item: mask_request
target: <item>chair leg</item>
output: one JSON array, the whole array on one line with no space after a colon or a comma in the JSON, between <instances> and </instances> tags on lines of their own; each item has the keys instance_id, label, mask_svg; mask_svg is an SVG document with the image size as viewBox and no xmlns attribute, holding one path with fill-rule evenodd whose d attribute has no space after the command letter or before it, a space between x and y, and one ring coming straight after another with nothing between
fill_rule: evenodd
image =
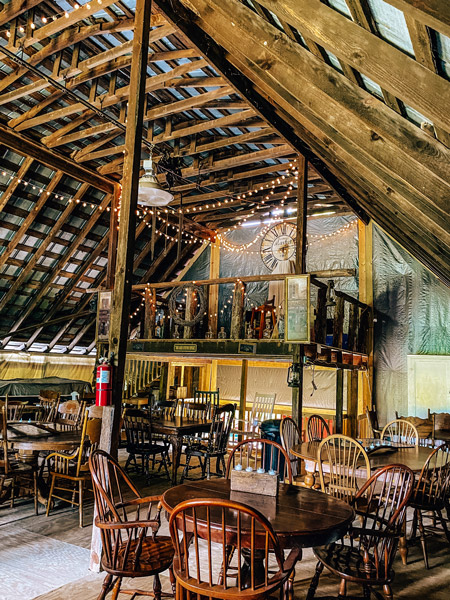
<instances>
[{"instance_id":1,"label":"chair leg","mask_svg":"<svg viewBox=\"0 0 450 600\"><path fill-rule=\"evenodd\" d=\"M47 502L46 516L48 517L49 515L50 510L51 506L51 502L55 484L56 478L56 474L53 473L52 476L52 480L49 494Z\"/></svg>"},{"instance_id":2,"label":"chair leg","mask_svg":"<svg viewBox=\"0 0 450 600\"><path fill-rule=\"evenodd\" d=\"M176 591L176 579L173 572L173 568L172 564L169 568L169 577L172 589L173 594L175 597Z\"/></svg>"},{"instance_id":3,"label":"chair leg","mask_svg":"<svg viewBox=\"0 0 450 600\"><path fill-rule=\"evenodd\" d=\"M399 543L399 551L403 565L406 566L407 564L408 552L406 532L406 519L405 517L402 527L402 532L400 536Z\"/></svg>"},{"instance_id":4,"label":"chair leg","mask_svg":"<svg viewBox=\"0 0 450 600\"><path fill-rule=\"evenodd\" d=\"M307 595L306 600L313 600L315 593L317 589L321 573L323 572L324 567L323 563L319 561L317 564L315 573L311 581L309 589Z\"/></svg>"},{"instance_id":5,"label":"chair leg","mask_svg":"<svg viewBox=\"0 0 450 600\"><path fill-rule=\"evenodd\" d=\"M370 591L370 587L366 585L363 585L363 594L364 600L370 600L371 593Z\"/></svg>"},{"instance_id":6,"label":"chair leg","mask_svg":"<svg viewBox=\"0 0 450 600\"><path fill-rule=\"evenodd\" d=\"M117 600L117 599L119 595L122 581L122 577L118 577L114 586L112 595L111 600Z\"/></svg>"},{"instance_id":7,"label":"chair leg","mask_svg":"<svg viewBox=\"0 0 450 600\"><path fill-rule=\"evenodd\" d=\"M186 455L186 460L184 468L181 476L180 483L181 485L188 474L189 464L191 457L191 456L188 452Z\"/></svg>"},{"instance_id":8,"label":"chair leg","mask_svg":"<svg viewBox=\"0 0 450 600\"><path fill-rule=\"evenodd\" d=\"M37 475L37 471L33 471L33 485L34 501L35 513L37 516L39 512L38 505L38 486Z\"/></svg>"},{"instance_id":9,"label":"chair leg","mask_svg":"<svg viewBox=\"0 0 450 600\"><path fill-rule=\"evenodd\" d=\"M109 591L110 591L113 578L112 574L107 574L104 580L101 591L98 597L97 596L97 600L104 600Z\"/></svg>"},{"instance_id":10,"label":"chair leg","mask_svg":"<svg viewBox=\"0 0 450 600\"><path fill-rule=\"evenodd\" d=\"M341 579L339 589L338 598L345 598L347 595L347 582L345 579Z\"/></svg>"},{"instance_id":11,"label":"chair leg","mask_svg":"<svg viewBox=\"0 0 450 600\"><path fill-rule=\"evenodd\" d=\"M161 598L162 588L158 572L154 576L153 587L153 591L155 600L161 600Z\"/></svg>"},{"instance_id":12,"label":"chair leg","mask_svg":"<svg viewBox=\"0 0 450 600\"><path fill-rule=\"evenodd\" d=\"M206 456L205 459L206 462L207 480L209 480L211 479L210 466L210 456Z\"/></svg>"},{"instance_id":13,"label":"chair leg","mask_svg":"<svg viewBox=\"0 0 450 600\"><path fill-rule=\"evenodd\" d=\"M387 600L393 600L393 594L390 585L386 584L383 587L383 593L386 599Z\"/></svg>"},{"instance_id":14,"label":"chair leg","mask_svg":"<svg viewBox=\"0 0 450 600\"><path fill-rule=\"evenodd\" d=\"M442 511L438 509L436 512L442 526L448 542L450 543L450 532L448 528L447 524L444 518L443 519Z\"/></svg>"},{"instance_id":15,"label":"chair leg","mask_svg":"<svg viewBox=\"0 0 450 600\"><path fill-rule=\"evenodd\" d=\"M168 455L167 450L163 450L161 454L161 458L164 465L165 471L168 479L170 480L170 474L168 468Z\"/></svg>"},{"instance_id":16,"label":"chair leg","mask_svg":"<svg viewBox=\"0 0 450 600\"><path fill-rule=\"evenodd\" d=\"M423 522L422 514L420 510L418 510L417 513L419 530L421 543L424 559L424 561L426 569L429 569L427 550L426 544L425 533Z\"/></svg>"},{"instance_id":17,"label":"chair leg","mask_svg":"<svg viewBox=\"0 0 450 600\"><path fill-rule=\"evenodd\" d=\"M83 526L83 495L84 487L83 483L84 483L81 479L79 482L79 527L82 528Z\"/></svg>"}]
</instances>

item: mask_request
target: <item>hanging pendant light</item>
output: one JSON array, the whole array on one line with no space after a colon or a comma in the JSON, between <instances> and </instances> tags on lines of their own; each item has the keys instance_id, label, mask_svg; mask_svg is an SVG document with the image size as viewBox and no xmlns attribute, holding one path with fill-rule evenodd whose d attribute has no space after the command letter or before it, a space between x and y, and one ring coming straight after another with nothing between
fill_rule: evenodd
<instances>
[{"instance_id":1,"label":"hanging pendant light","mask_svg":"<svg viewBox=\"0 0 450 600\"><path fill-rule=\"evenodd\" d=\"M143 162L144 174L139 180L138 193L138 204L146 206L167 206L174 198L171 192L166 190L162 189L155 175L153 165L152 154L151 152L149 159Z\"/></svg>"}]
</instances>

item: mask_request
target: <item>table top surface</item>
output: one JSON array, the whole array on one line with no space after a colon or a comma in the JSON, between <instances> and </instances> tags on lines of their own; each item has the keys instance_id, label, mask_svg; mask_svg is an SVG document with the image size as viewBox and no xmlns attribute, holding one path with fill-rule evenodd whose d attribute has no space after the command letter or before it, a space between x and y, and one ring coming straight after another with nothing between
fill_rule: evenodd
<instances>
[{"instance_id":1,"label":"table top surface","mask_svg":"<svg viewBox=\"0 0 450 600\"><path fill-rule=\"evenodd\" d=\"M327 544L337 540L346 532L354 517L353 509L344 502L318 491L292 485L279 484L278 497L264 496L257 494L238 492L230 490L230 479L219 479L190 482L170 488L163 494L162 501L164 509L170 513L181 501L200 498L216 498L240 502L260 511L269 521L277 534L283 547L290 548L294 546L309 547ZM221 521L218 514L217 527L221 527ZM211 519L214 524L214 514L212 510Z\"/></svg>"},{"instance_id":2,"label":"table top surface","mask_svg":"<svg viewBox=\"0 0 450 600\"><path fill-rule=\"evenodd\" d=\"M45 424L22 422L13 422L8 424L8 442L14 449L39 451L40 450L63 450L70 449L79 444L81 440L81 431L56 431L52 423Z\"/></svg>"},{"instance_id":3,"label":"table top surface","mask_svg":"<svg viewBox=\"0 0 450 600\"><path fill-rule=\"evenodd\" d=\"M176 416L170 419L166 418L152 418L152 430L157 433L179 433L181 434L189 432L202 432L209 431L211 423L210 420L184 418L183 417Z\"/></svg>"},{"instance_id":4,"label":"table top surface","mask_svg":"<svg viewBox=\"0 0 450 600\"><path fill-rule=\"evenodd\" d=\"M389 450L382 448L374 452L368 454L371 467L374 470L390 464L402 464L408 466L413 472L420 472L432 449L433 448L420 446L418 447L388 448ZM320 442L305 442L291 447L291 453L305 460L317 462L317 452Z\"/></svg>"}]
</instances>

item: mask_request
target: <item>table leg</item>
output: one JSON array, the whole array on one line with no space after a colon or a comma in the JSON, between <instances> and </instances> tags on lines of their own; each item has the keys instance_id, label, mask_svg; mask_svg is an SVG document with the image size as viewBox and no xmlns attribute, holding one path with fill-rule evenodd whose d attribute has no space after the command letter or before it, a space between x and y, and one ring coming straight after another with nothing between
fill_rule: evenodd
<instances>
[{"instance_id":1,"label":"table leg","mask_svg":"<svg viewBox=\"0 0 450 600\"><path fill-rule=\"evenodd\" d=\"M172 484L174 487L177 483L177 473L180 463L181 454L182 448L182 437L175 435L169 436L169 440L172 446Z\"/></svg>"},{"instance_id":2,"label":"table leg","mask_svg":"<svg viewBox=\"0 0 450 600\"><path fill-rule=\"evenodd\" d=\"M244 562L241 569L241 577L242 589L247 589L252 587L251 550L246 548L241 551ZM254 587L265 583L265 573L264 558L265 554L264 550L254 550Z\"/></svg>"}]
</instances>

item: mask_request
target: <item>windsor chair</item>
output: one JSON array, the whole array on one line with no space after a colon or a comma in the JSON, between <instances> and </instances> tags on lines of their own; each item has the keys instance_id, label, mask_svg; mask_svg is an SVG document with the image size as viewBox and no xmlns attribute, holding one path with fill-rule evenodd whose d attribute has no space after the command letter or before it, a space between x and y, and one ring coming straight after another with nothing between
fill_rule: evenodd
<instances>
[{"instance_id":1,"label":"windsor chair","mask_svg":"<svg viewBox=\"0 0 450 600\"><path fill-rule=\"evenodd\" d=\"M138 590L123 590L134 597L141 595L151 596L158 600L164 597L174 597L162 592L159 574L168 569L174 591L175 583L171 570L174 551L170 537L157 535L160 525L160 496L151 496L143 498L124 471L112 457L102 450L97 450L89 457L89 466L93 484L96 512L95 525L100 529L103 551L100 565L107 573L98 600L104 600L112 589L114 600L118 597L124 577L136 578L154 576L153 592L145 592Z\"/></svg>"},{"instance_id":2,"label":"windsor chair","mask_svg":"<svg viewBox=\"0 0 450 600\"><path fill-rule=\"evenodd\" d=\"M383 429L381 433L381 440L387 439L390 441L407 446L419 446L419 435L416 427L408 421L401 419L397 419L388 423Z\"/></svg>"},{"instance_id":3,"label":"windsor chair","mask_svg":"<svg viewBox=\"0 0 450 600\"><path fill-rule=\"evenodd\" d=\"M201 441L197 444L188 445L185 450L186 457L186 461L181 478L181 484L184 479L189 479L188 475L189 469L193 468L189 463L194 456L198 458L202 472L201 479L210 479L211 473L211 459L216 457L216 475L220 477L225 475L225 456L227 452L227 444L236 408L236 404L228 404L213 408L212 418L210 430L203 442Z\"/></svg>"},{"instance_id":4,"label":"windsor chair","mask_svg":"<svg viewBox=\"0 0 450 600\"><path fill-rule=\"evenodd\" d=\"M280 424L280 434L282 446L288 455L290 461L294 483L296 477L300 476L301 472L301 459L290 451L292 447L301 443L301 433L297 424L291 417L285 417Z\"/></svg>"},{"instance_id":5,"label":"windsor chair","mask_svg":"<svg viewBox=\"0 0 450 600\"><path fill-rule=\"evenodd\" d=\"M266 471L272 470L276 472L281 480L292 485L293 480L292 471L289 455L283 447L277 443L273 441L265 439L249 439L238 443L232 450L228 460L226 472L226 478L229 478L231 470L238 464L242 465L243 470L250 466L255 472L258 468L262 468Z\"/></svg>"},{"instance_id":6,"label":"windsor chair","mask_svg":"<svg viewBox=\"0 0 450 600\"><path fill-rule=\"evenodd\" d=\"M320 415L314 414L309 417L307 426L308 438L309 441L320 441L331 434L328 425L324 419Z\"/></svg>"},{"instance_id":7,"label":"windsor chair","mask_svg":"<svg viewBox=\"0 0 450 600\"><path fill-rule=\"evenodd\" d=\"M218 598L229 600L239 599L262 600L277 592L282 600L286 597L290 578L294 571L295 565L301 556L301 548L295 546L285 559L279 540L270 523L260 512L246 505L234 501L222 499L195 499L182 502L172 512L169 523L170 534L175 548L175 554L173 566L176 583L176 600L189 600L193 597L212 600ZM232 567L228 558L229 548L236 548L234 563ZM214 550L222 559L215 568L212 558ZM222 524L220 528L210 526L213 519L217 522L217 517ZM269 570L269 552L274 565L273 570Z\"/></svg>"},{"instance_id":8,"label":"windsor chair","mask_svg":"<svg viewBox=\"0 0 450 600\"><path fill-rule=\"evenodd\" d=\"M346 597L347 582L351 582L362 585L365 599L369 599L372 586L382 586L385 600L393 600L391 585L394 575L392 567L403 527L407 505L413 491L414 477L413 472L405 465L390 465L377 470L350 501L361 521L361 527L350 527L349 538L313 550L318 562L307 596L307 600L313 600L321 574L325 568L340 579L339 598Z\"/></svg>"}]
</instances>

